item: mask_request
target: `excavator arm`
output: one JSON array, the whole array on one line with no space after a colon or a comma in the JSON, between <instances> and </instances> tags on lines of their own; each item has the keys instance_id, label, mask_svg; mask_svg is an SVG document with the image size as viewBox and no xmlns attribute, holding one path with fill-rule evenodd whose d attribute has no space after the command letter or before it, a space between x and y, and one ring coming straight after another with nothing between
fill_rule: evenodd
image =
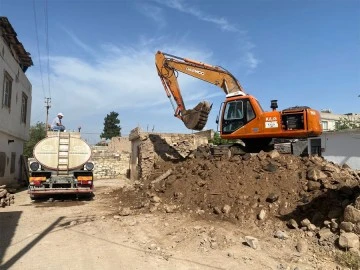
<instances>
[{"instance_id":1,"label":"excavator arm","mask_svg":"<svg viewBox=\"0 0 360 270\"><path fill-rule=\"evenodd\" d=\"M155 57L155 62L159 76L161 80L167 95L172 103L175 112L175 116L182 120L187 128L195 130L202 130L206 124L212 105L206 101L202 101L192 109L186 109L178 82L177 76L179 71L183 73L215 85L221 88L225 94L239 93L237 94L246 95L241 85L231 73L220 67L211 65L185 58L179 57L158 51ZM176 101L176 108L171 99L172 98Z\"/></svg>"}]
</instances>

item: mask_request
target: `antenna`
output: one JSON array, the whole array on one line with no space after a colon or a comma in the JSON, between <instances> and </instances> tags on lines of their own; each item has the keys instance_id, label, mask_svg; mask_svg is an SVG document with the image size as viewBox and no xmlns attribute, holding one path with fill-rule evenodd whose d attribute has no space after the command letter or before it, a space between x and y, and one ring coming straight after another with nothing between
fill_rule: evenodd
<instances>
[{"instance_id":1,"label":"antenna","mask_svg":"<svg viewBox=\"0 0 360 270\"><path fill-rule=\"evenodd\" d=\"M48 126L48 120L49 108L51 108L51 98L45 98L45 102L46 106L45 105L46 111L46 117L45 128L47 134Z\"/></svg>"}]
</instances>

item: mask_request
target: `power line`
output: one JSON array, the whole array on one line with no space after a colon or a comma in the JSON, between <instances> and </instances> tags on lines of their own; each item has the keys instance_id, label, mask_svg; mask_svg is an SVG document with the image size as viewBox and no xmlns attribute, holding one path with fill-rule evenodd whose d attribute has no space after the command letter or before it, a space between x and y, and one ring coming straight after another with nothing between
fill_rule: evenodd
<instances>
[{"instance_id":1,"label":"power line","mask_svg":"<svg viewBox=\"0 0 360 270\"><path fill-rule=\"evenodd\" d=\"M51 94L50 77L50 73L49 48L49 34L48 29L49 31L48 22L48 2L49 1L45 0L45 25L46 37L46 41L47 59L47 68L48 82L48 86L49 96L51 100Z\"/></svg>"},{"instance_id":2,"label":"power line","mask_svg":"<svg viewBox=\"0 0 360 270\"><path fill-rule=\"evenodd\" d=\"M37 46L38 53L39 65L40 72L42 85L43 95L44 93L44 98L46 98L45 91L43 76L41 61L40 47L39 42L38 27L37 22L36 7L35 0L33 0L33 4L34 18L36 34Z\"/></svg>"}]
</instances>

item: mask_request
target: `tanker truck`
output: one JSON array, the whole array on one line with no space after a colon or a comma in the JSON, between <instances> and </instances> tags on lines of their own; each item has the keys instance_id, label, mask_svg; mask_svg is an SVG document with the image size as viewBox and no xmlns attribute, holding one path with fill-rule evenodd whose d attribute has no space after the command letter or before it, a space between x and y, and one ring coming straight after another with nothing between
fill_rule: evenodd
<instances>
[{"instance_id":1,"label":"tanker truck","mask_svg":"<svg viewBox=\"0 0 360 270\"><path fill-rule=\"evenodd\" d=\"M35 199L43 197L53 196L57 194L74 194L78 196L91 197L93 194L93 175L94 163L90 161L91 155L91 148L85 141L81 139L80 132L71 132L47 131L47 137L37 143L34 148L33 153L33 159L29 161L29 186L28 191L30 198Z\"/></svg>"}]
</instances>

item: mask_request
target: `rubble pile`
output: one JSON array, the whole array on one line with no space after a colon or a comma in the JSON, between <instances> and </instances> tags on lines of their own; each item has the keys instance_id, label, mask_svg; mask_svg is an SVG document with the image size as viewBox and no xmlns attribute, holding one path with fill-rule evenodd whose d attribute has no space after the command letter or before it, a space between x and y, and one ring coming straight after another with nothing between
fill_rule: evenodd
<instances>
[{"instance_id":1,"label":"rubble pile","mask_svg":"<svg viewBox=\"0 0 360 270\"><path fill-rule=\"evenodd\" d=\"M0 188L0 207L11 206L9 205L14 203L15 196L12 194L10 194L6 188L6 185L1 185Z\"/></svg>"},{"instance_id":2,"label":"rubble pile","mask_svg":"<svg viewBox=\"0 0 360 270\"><path fill-rule=\"evenodd\" d=\"M360 221L360 172L351 170L347 165L339 166L316 156L310 157L300 157L287 154L280 154L276 150L266 153L238 155L231 157L213 157L207 149L203 148L196 151L187 160L167 162L161 161L154 164L152 175L143 181L136 181L132 189L116 191L113 197L121 199L113 203L119 208L119 215L160 211L168 213L177 212L183 212L192 213L200 218L207 219L221 219L241 224L249 227L254 226L264 232L271 232L274 237L281 239L289 238L288 234L292 234L318 243L322 247L338 247L359 252ZM305 244L300 241L298 245L300 251Z\"/></svg>"}]
</instances>

